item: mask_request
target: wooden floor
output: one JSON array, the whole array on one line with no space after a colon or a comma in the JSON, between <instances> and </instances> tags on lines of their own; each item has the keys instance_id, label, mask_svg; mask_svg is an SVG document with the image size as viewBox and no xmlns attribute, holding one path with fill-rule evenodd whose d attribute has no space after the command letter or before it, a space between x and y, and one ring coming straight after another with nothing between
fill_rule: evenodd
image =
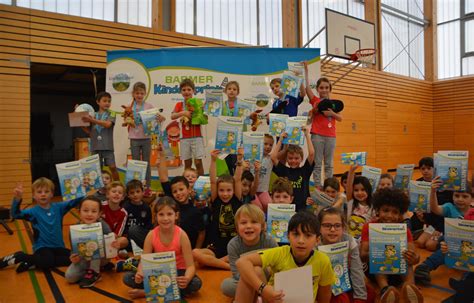
<instances>
[{"instance_id":1,"label":"wooden floor","mask_svg":"<svg viewBox=\"0 0 474 303\"><path fill-rule=\"evenodd\" d=\"M61 268L48 274L38 271L33 271L17 274L13 266L0 271L0 303L19 302L69 302L73 303L114 302L131 302L127 294L128 288L121 282L122 274L111 272L103 273L101 281L97 283L94 289L79 289L78 285L72 285L67 283L61 274L67 268ZM223 279L230 276L230 272L216 270L198 269L198 275L203 279L203 287L195 296L188 298L186 302L210 302L229 303L233 301L220 293L220 284ZM31 253L31 241L23 221L19 220L8 224L16 232L11 236L0 226L0 256L21 250ZM447 281L449 277L460 277L460 272L443 267L432 273L433 287L421 289L426 303L440 302L452 294ZM65 218L64 225L64 237L68 243L68 226L77 222L76 218L69 213ZM430 253L422 251L423 260ZM134 302L145 302L144 298Z\"/></svg>"}]
</instances>

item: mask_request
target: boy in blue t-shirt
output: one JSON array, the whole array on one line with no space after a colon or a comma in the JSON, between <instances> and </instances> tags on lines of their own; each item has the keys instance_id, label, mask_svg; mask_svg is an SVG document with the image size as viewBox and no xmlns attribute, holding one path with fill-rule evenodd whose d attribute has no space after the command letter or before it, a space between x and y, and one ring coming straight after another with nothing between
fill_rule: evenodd
<instances>
[{"instance_id":1,"label":"boy in blue t-shirt","mask_svg":"<svg viewBox=\"0 0 474 303\"><path fill-rule=\"evenodd\" d=\"M277 97L274 101L271 113L286 114L290 117L297 116L298 111L298 107L302 102L305 96L305 90L303 85L301 85L300 90L299 96L296 98L292 96L288 95L284 95L284 92L280 90L281 84L281 78L273 78L270 83L270 87L272 91Z\"/></svg>"},{"instance_id":2,"label":"boy in blue t-shirt","mask_svg":"<svg viewBox=\"0 0 474 303\"><path fill-rule=\"evenodd\" d=\"M11 208L12 217L15 219L23 219L31 222L33 230L34 238L33 248L34 254L30 255L20 251L0 259L0 269L7 266L20 263L16 270L19 273L27 270L34 266L40 269L47 269L55 267L66 266L70 265L70 250L65 248L63 237L62 228L63 216L80 202L82 198L64 202L54 203L50 203L54 193L54 185L52 181L46 178L42 177L33 182L32 187L33 200L38 204L31 208L21 210L20 206L22 201L23 191L23 187L20 183L14 190L14 196Z\"/></svg>"}]
</instances>

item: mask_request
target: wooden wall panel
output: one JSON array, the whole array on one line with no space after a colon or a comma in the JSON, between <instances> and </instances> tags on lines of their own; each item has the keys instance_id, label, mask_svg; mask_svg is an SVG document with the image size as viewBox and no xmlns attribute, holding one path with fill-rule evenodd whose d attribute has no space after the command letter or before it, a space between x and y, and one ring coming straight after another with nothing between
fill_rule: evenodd
<instances>
[{"instance_id":1,"label":"wooden wall panel","mask_svg":"<svg viewBox=\"0 0 474 303\"><path fill-rule=\"evenodd\" d=\"M474 162L474 78L472 76L434 82L433 87L434 105L433 103L434 122L433 126L434 136L434 151L451 149L464 150L470 151L469 161L471 170Z\"/></svg>"}]
</instances>

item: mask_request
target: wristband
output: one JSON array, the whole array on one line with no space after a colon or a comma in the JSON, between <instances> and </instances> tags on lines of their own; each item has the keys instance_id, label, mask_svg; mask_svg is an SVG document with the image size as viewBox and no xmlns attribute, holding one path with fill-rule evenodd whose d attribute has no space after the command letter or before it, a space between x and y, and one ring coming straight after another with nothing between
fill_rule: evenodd
<instances>
[{"instance_id":1,"label":"wristband","mask_svg":"<svg viewBox=\"0 0 474 303\"><path fill-rule=\"evenodd\" d=\"M264 282L262 282L262 283L258 289L257 292L259 296L261 296L263 292L263 291L267 284Z\"/></svg>"}]
</instances>

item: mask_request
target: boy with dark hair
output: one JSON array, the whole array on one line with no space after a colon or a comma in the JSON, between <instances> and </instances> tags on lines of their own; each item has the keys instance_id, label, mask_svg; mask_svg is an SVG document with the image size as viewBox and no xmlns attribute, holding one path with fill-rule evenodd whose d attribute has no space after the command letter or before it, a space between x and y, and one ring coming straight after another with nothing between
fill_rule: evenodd
<instances>
[{"instance_id":1,"label":"boy with dark hair","mask_svg":"<svg viewBox=\"0 0 474 303\"><path fill-rule=\"evenodd\" d=\"M144 191L142 182L138 180L130 180L126 186L126 190L127 198L123 206L123 207L127 212L128 216L124 234L128 234L128 239L134 241L139 247L143 248L144 240L149 231L152 229L152 216L150 207L143 201Z\"/></svg>"},{"instance_id":2,"label":"boy with dark hair","mask_svg":"<svg viewBox=\"0 0 474 303\"><path fill-rule=\"evenodd\" d=\"M90 135L91 145L91 154L99 154L101 165L108 166L112 174L113 180L119 180L119 175L116 167L114 153L113 133L116 117L114 112L110 110L111 102L111 95L107 92L101 92L97 94L96 101L100 109L92 116L88 115L82 118L82 120L91 124L91 126L84 130Z\"/></svg>"},{"instance_id":3,"label":"boy with dark hair","mask_svg":"<svg viewBox=\"0 0 474 303\"><path fill-rule=\"evenodd\" d=\"M304 158L303 150L300 146L294 145L288 145L285 150L286 154L283 160L279 160L279 152L281 148L283 140L278 140L271 153L271 158L273 162L273 172L280 177L287 177L293 186L293 190L294 198L293 202L296 206L296 211L301 211L306 209L306 199L310 196L309 189L309 182L314 166L314 150L309 132L307 126L303 126L303 131L305 136L308 152L308 157L301 168L300 165ZM281 138L285 138L288 134L285 132L281 134Z\"/></svg>"},{"instance_id":4,"label":"boy with dark hair","mask_svg":"<svg viewBox=\"0 0 474 303\"><path fill-rule=\"evenodd\" d=\"M385 303L392 303L399 302L400 293L393 285L399 284L403 283L402 292L405 302L410 303L423 303L423 298L420 292L414 284L413 266L419 262L420 255L415 250L412 235L409 229L407 231L408 249L402 253L403 258L407 260L407 274L403 276L398 275L378 274L373 275L377 284L380 288L380 302ZM372 198L373 207L377 216L375 220L364 224L362 231L360 249L360 254L362 262L369 262L370 257L369 254L369 225L372 223L403 223L402 215L408 210L409 200L405 193L398 189L385 188L377 191Z\"/></svg>"},{"instance_id":5,"label":"boy with dark hair","mask_svg":"<svg viewBox=\"0 0 474 303\"><path fill-rule=\"evenodd\" d=\"M271 113L288 114L290 117L297 116L298 110L298 106L302 103L305 96L305 90L303 85L301 85L300 90L298 97L294 97L289 95L285 95L281 88L281 78L273 78L270 83L270 87L272 91L277 97L273 102L272 109Z\"/></svg>"},{"instance_id":6,"label":"boy with dark hair","mask_svg":"<svg viewBox=\"0 0 474 303\"><path fill-rule=\"evenodd\" d=\"M185 169L191 168L193 160L199 175L204 175L202 160L204 156L204 145L200 125L192 125L191 123L192 113L193 109L187 107L187 101L192 98L195 92L195 87L194 82L190 79L184 79L180 84L181 94L184 98L183 102L177 102L171 115L171 119L174 120L181 118L181 123L182 137L180 140L180 147L181 157L184 161L185 165Z\"/></svg>"},{"instance_id":7,"label":"boy with dark hair","mask_svg":"<svg viewBox=\"0 0 474 303\"><path fill-rule=\"evenodd\" d=\"M282 300L284 296L283 291L276 291L270 283L267 284L262 268L266 268L270 267L272 274L308 265L312 266L313 300L322 303L326 303L330 302L331 296L331 286L336 280L329 258L324 254L314 249L320 234L320 227L316 216L308 212L299 212L290 219L288 227L288 236L290 245L273 248L243 256L238 260L236 264L241 276L237 290L235 302L253 302L257 294L263 298L265 302Z\"/></svg>"},{"instance_id":8,"label":"boy with dark hair","mask_svg":"<svg viewBox=\"0 0 474 303\"><path fill-rule=\"evenodd\" d=\"M172 197L179 204L179 216L178 224L187 234L191 243L191 248L202 248L205 238L205 227L203 217L203 212L194 206L191 194L191 190L188 180L183 176L176 176L170 182L168 176L167 161L160 161L158 172L159 178L165 195ZM160 143L158 147L160 154L160 159L165 159L165 154Z\"/></svg>"}]
</instances>

